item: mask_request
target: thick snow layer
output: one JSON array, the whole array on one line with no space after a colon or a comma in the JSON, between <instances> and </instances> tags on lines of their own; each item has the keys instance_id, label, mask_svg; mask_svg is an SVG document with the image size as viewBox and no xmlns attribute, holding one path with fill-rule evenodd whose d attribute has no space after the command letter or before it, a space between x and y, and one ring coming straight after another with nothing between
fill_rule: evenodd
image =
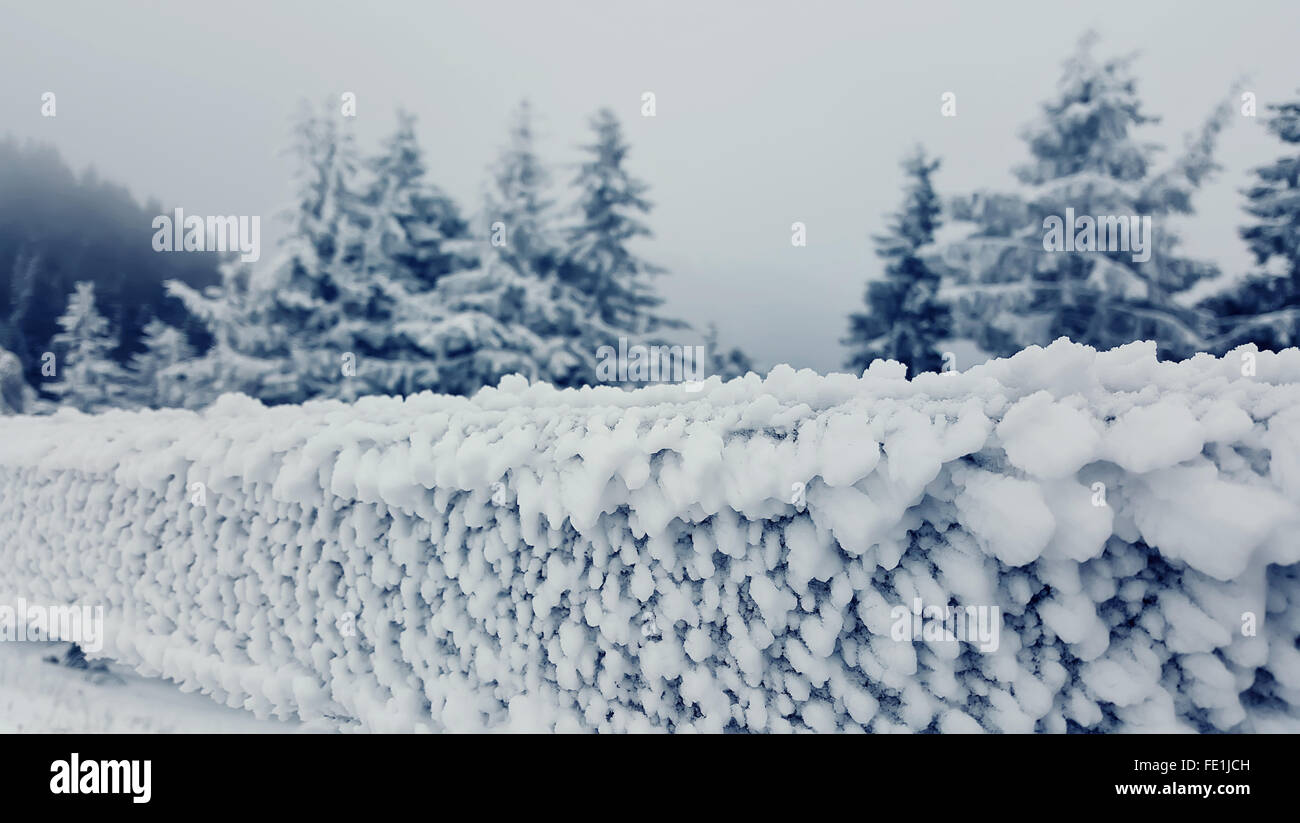
<instances>
[{"instance_id":1,"label":"thick snow layer","mask_svg":"<svg viewBox=\"0 0 1300 823\"><path fill-rule=\"evenodd\" d=\"M207 410L6 418L0 450L0 602L103 604L107 629L103 655L254 712L366 730L864 730L1019 731L1295 728L1300 709L1300 350L1157 363L1150 343L1101 352L1061 341L960 373L903 379L897 364L877 362L862 378L780 368L691 392L673 385L559 391L512 377L470 399L433 395L272 407L229 394ZM920 624L951 605L972 614L966 634Z\"/></svg>"}]
</instances>

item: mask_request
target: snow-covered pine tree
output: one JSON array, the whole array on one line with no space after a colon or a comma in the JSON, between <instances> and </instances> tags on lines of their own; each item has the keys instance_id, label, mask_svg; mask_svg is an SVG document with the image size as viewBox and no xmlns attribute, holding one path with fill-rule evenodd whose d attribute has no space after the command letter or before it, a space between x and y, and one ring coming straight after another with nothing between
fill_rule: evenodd
<instances>
[{"instance_id":1,"label":"snow-covered pine tree","mask_svg":"<svg viewBox=\"0 0 1300 823\"><path fill-rule=\"evenodd\" d=\"M165 391L183 394L187 407L203 407L223 392L240 391L273 404L327 396L348 399L368 394L408 394L426 389L465 395L515 372L547 380L574 370L575 364L558 337L565 312L546 301L554 286L493 259L494 273L470 267L476 260L453 203L417 174L423 165L411 120L403 117L394 136L368 165L369 178L353 177L358 163L350 139L324 117L307 113L298 124L295 154L299 162L298 199L288 211L289 235L268 279L255 282L250 269L232 262L222 267L222 285L199 292L177 281L167 287L212 333L215 345L200 358L164 370ZM542 331L533 333L523 322L533 322Z\"/></svg>"},{"instance_id":2,"label":"snow-covered pine tree","mask_svg":"<svg viewBox=\"0 0 1300 823\"><path fill-rule=\"evenodd\" d=\"M494 257L507 263L519 273L534 276L546 276L554 271L559 259L557 231L555 225L554 203L549 194L550 174L536 152L532 109L527 100L521 102L514 113L507 144L494 167L491 184L485 196L484 223L489 236L495 238L499 230L505 242L489 244Z\"/></svg>"},{"instance_id":3,"label":"snow-covered pine tree","mask_svg":"<svg viewBox=\"0 0 1300 823\"><path fill-rule=\"evenodd\" d=\"M164 373L169 369L192 359L194 352L183 332L155 318L145 324L141 341L145 351L133 354L130 365L131 383L130 398L136 405L152 408L177 407L185 405L185 399L172 381L164 378Z\"/></svg>"},{"instance_id":4,"label":"snow-covered pine tree","mask_svg":"<svg viewBox=\"0 0 1300 823\"><path fill-rule=\"evenodd\" d=\"M579 222L570 230L560 278L590 297L602 321L613 329L634 335L685 325L656 315L661 302L649 279L665 270L641 259L628 246L637 237L651 237L651 231L641 219L652 207L644 196L649 186L630 175L623 165L629 148L615 114L603 107L590 120L595 140L583 148L587 155L574 182L579 191Z\"/></svg>"},{"instance_id":5,"label":"snow-covered pine tree","mask_svg":"<svg viewBox=\"0 0 1300 823\"><path fill-rule=\"evenodd\" d=\"M468 228L451 198L427 180L423 154L416 138L414 117L399 111L397 128L379 153L365 163L370 179L355 186L364 193L355 212L338 227L344 249L338 261L339 321L325 336L331 350L353 358L353 370L328 394L348 399L367 394L407 394L428 389L441 390L437 337L431 333L445 318L446 309L428 298L441 278L475 265Z\"/></svg>"},{"instance_id":6,"label":"snow-covered pine tree","mask_svg":"<svg viewBox=\"0 0 1300 823\"><path fill-rule=\"evenodd\" d=\"M496 385L503 376L514 373L563 385L582 385L582 347L575 344L591 310L555 279L557 253L554 207L548 193L549 174L535 151L531 108L524 101L515 112L508 143L493 168L482 215L484 243L467 240L459 230L445 234L441 248L451 257L448 271L438 272L430 292L407 292L402 315L410 343L435 365L436 391L451 394L471 394L483 386ZM491 238L504 238L504 243L491 242Z\"/></svg>"},{"instance_id":7,"label":"snow-covered pine tree","mask_svg":"<svg viewBox=\"0 0 1300 823\"><path fill-rule=\"evenodd\" d=\"M38 254L20 248L15 257L10 284L7 317L0 317L0 349L6 349L14 354L23 365L27 366L31 361L25 329L26 323L31 307L40 268L40 259Z\"/></svg>"},{"instance_id":8,"label":"snow-covered pine tree","mask_svg":"<svg viewBox=\"0 0 1300 823\"><path fill-rule=\"evenodd\" d=\"M185 361L162 370L157 377L160 394L168 403L194 409L205 407L225 392L241 392L269 404L297 402L299 386L296 376L284 361L284 332L270 324L268 317L271 305L270 294L255 284L251 267L236 261L228 261L219 267L222 284L198 291L176 279L165 283L168 293L182 302L188 312L202 322L213 338L213 346L199 358Z\"/></svg>"},{"instance_id":9,"label":"snow-covered pine tree","mask_svg":"<svg viewBox=\"0 0 1300 823\"><path fill-rule=\"evenodd\" d=\"M338 350L330 338L344 315L342 293L347 281L357 276L349 258L349 228L363 221L363 204L357 182L360 160L349 122L328 106L318 113L306 108L297 122L291 152L296 160L296 198L286 211L289 227L265 291L268 297L265 320L274 337L269 353L281 357L281 366L292 379L289 397L272 399L267 402L300 402L310 398L336 396L344 390L344 362L347 352Z\"/></svg>"},{"instance_id":10,"label":"snow-covered pine tree","mask_svg":"<svg viewBox=\"0 0 1300 823\"><path fill-rule=\"evenodd\" d=\"M577 293L552 278L521 274L505 262L490 257L482 268L454 273L442 279L430 297L435 307L419 344L437 353L440 392L470 395L480 387L496 385L503 376L517 372L531 380L543 380L562 387L577 387L594 381L596 341L605 339L598 321Z\"/></svg>"},{"instance_id":11,"label":"snow-covered pine tree","mask_svg":"<svg viewBox=\"0 0 1300 823\"><path fill-rule=\"evenodd\" d=\"M938 343L949 331L950 317L948 307L937 299L940 276L924 258L940 224L941 204L930 179L941 163L936 159L930 159L920 147L902 163L907 179L902 209L892 216L887 234L875 238L877 256L886 261L884 278L868 282L865 293L866 312L851 313L849 335L843 342L852 350L846 366L861 374L875 359L892 359L907 365L909 377L924 371L938 371L943 362Z\"/></svg>"},{"instance_id":12,"label":"snow-covered pine tree","mask_svg":"<svg viewBox=\"0 0 1300 823\"><path fill-rule=\"evenodd\" d=\"M470 235L469 227L452 199L428 179L424 156L416 137L414 115L399 110L397 129L384 143L381 151L365 164L371 175L362 207L364 226L363 264L367 270L385 272L411 292L430 290L443 275L472 267L476 261L464 251Z\"/></svg>"},{"instance_id":13,"label":"snow-covered pine tree","mask_svg":"<svg viewBox=\"0 0 1300 823\"><path fill-rule=\"evenodd\" d=\"M1217 274L1213 265L1178 256L1178 239L1165 217L1191 212L1191 194L1215 167L1211 152L1231 110L1223 104L1214 111L1182 157L1161 173L1152 170L1156 145L1138 140L1137 129L1156 120L1143 111L1130 69L1132 55L1098 62L1090 53L1097 37L1089 32L1066 62L1056 98L1043 105L1043 118L1021 132L1032 159L1014 171L1026 191L1011 195L982 193L952 202L954 218L976 224L971 235L944 248L945 280L940 297L954 307L956 335L970 337L986 351L1004 356L1031 344L1044 345L1060 335L1103 349L1140 339L1156 339L1162 356L1185 356L1205 347L1208 324L1206 315L1181 305L1178 296L1198 281ZM1132 251L1055 252L1044 249L1049 217L1065 220L1067 207L1077 216L1151 217L1150 259L1135 263Z\"/></svg>"},{"instance_id":14,"label":"snow-covered pine tree","mask_svg":"<svg viewBox=\"0 0 1300 823\"><path fill-rule=\"evenodd\" d=\"M56 349L56 379L46 387L62 404L90 413L103 411L120 405L126 393L128 376L110 355L116 341L108 321L96 308L94 283L82 281L77 283L64 313L58 320L61 330L53 336L52 342Z\"/></svg>"},{"instance_id":15,"label":"snow-covered pine tree","mask_svg":"<svg viewBox=\"0 0 1300 823\"><path fill-rule=\"evenodd\" d=\"M1244 192L1248 199L1246 210L1256 221L1239 231L1252 251L1259 270L1250 274L1228 291L1210 298L1205 305L1216 315L1221 331L1211 350L1221 352L1251 341L1263 349L1275 350L1300 345L1300 153L1293 153L1254 170L1255 182ZM1267 106L1271 112L1265 127L1284 143L1293 146L1300 144L1300 99Z\"/></svg>"},{"instance_id":16,"label":"snow-covered pine tree","mask_svg":"<svg viewBox=\"0 0 1300 823\"><path fill-rule=\"evenodd\" d=\"M591 297L574 284L559 276L560 249L554 204L548 191L550 175L535 151L531 109L525 101L516 111L508 144L493 170L482 221L488 246L479 266L441 277L429 300L415 301L414 305L425 307L427 326L419 345L437 354L439 391L467 395L486 385L494 385L506 374L517 373L566 388L595 383L596 350L620 334L603 323ZM505 244L493 242L503 229Z\"/></svg>"}]
</instances>

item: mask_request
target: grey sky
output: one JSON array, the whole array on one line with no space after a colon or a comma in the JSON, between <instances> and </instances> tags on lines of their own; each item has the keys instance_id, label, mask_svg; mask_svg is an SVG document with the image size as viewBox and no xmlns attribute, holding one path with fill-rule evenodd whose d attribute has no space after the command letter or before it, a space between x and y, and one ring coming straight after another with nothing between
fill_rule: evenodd
<instances>
[{"instance_id":1,"label":"grey sky","mask_svg":"<svg viewBox=\"0 0 1300 823\"><path fill-rule=\"evenodd\" d=\"M869 240L899 199L899 158L918 140L945 161L936 183L944 194L1011 183L1010 167L1025 156L1015 133L1053 90L1061 60L1085 27L1102 32L1101 55L1141 49L1137 70L1147 108L1165 119L1149 133L1175 151L1238 77L1248 75L1261 107L1300 88L1300 2L1091 2L1062 5L1028 2L943 3L698 2L286 3L0 2L0 131L52 141L78 170L93 164L102 175L194 214L275 214L289 193L283 150L289 117L300 100L358 94L358 130L366 149L391 128L398 105L416 112L432 175L468 212L478 209L486 169L501 144L510 109L527 95L541 118L543 154L558 165L573 162L591 111L606 104L621 115L632 145L631 168L652 185L654 240L646 254L673 271L659 282L672 311L696 323L716 319L724 339L742 345L760 360L834 371L842 361L846 313L859 305L864 280L879 271ZM1257 120L1239 117L1221 143L1222 174L1198 198L1200 213L1185 229L1188 249L1237 270L1248 262L1236 232L1248 169L1281 153ZM657 117L640 117L640 94L648 89L657 95ZM940 117L940 94L957 93L958 117ZM808 225L808 246L790 246L790 223ZM40 96L57 93L58 117L40 117Z\"/></svg>"}]
</instances>

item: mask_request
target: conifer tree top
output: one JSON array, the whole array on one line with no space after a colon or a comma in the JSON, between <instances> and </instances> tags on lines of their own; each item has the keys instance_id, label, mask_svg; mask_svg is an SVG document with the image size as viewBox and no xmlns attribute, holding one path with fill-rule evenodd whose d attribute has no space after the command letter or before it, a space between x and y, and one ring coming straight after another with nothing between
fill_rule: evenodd
<instances>
[{"instance_id":1,"label":"conifer tree top","mask_svg":"<svg viewBox=\"0 0 1300 823\"><path fill-rule=\"evenodd\" d=\"M1279 258L1285 273L1297 282L1296 291L1300 292L1300 153L1290 153L1254 170L1255 181L1245 192L1248 199L1245 210L1257 219L1255 223L1242 229L1240 234L1247 242L1258 264L1263 265ZM1270 115L1265 122L1266 128L1284 143L1294 146L1300 144L1300 99L1268 105Z\"/></svg>"},{"instance_id":2,"label":"conifer tree top","mask_svg":"<svg viewBox=\"0 0 1300 823\"><path fill-rule=\"evenodd\" d=\"M1027 184L1038 185L1052 179L1089 172L1127 181L1141 180L1147 173L1156 146L1138 141L1131 135L1134 128L1159 121L1143 111L1130 66L1136 56L1132 54L1101 61L1093 57L1092 50L1099 37L1093 32L1087 32L1079 41L1075 52L1065 62L1056 97L1042 105L1044 117L1024 128L1021 133L1029 147L1033 160L1015 169L1018 178Z\"/></svg>"}]
</instances>

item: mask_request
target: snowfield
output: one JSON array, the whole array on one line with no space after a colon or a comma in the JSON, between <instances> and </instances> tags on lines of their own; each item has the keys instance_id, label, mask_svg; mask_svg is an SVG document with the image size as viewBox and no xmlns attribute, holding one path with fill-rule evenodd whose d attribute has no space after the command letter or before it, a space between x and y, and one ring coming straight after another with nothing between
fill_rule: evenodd
<instances>
[{"instance_id":1,"label":"snowfield","mask_svg":"<svg viewBox=\"0 0 1300 823\"><path fill-rule=\"evenodd\" d=\"M514 377L469 399L432 395L271 407L231 394L206 410L6 418L0 450L0 602L103 605L107 632L102 654L146 676L163 676L255 714L355 730L848 731L1297 730L1300 718L1300 349L1158 363L1152 343L1099 352L1063 340L959 373L903 379L898 364L877 361L863 378L781 368L688 393L681 385L560 391ZM914 606L971 608L993 621L993 644L911 631Z\"/></svg>"},{"instance_id":2,"label":"snowfield","mask_svg":"<svg viewBox=\"0 0 1300 823\"><path fill-rule=\"evenodd\" d=\"M45 658L59 659L68 644L23 642L19 643L0 643L0 732L144 734L161 733L293 733L311 730L291 721L255 718L252 714L216 704L200 694L185 694L164 680L146 679L108 663L103 670L83 670L53 663Z\"/></svg>"}]
</instances>

